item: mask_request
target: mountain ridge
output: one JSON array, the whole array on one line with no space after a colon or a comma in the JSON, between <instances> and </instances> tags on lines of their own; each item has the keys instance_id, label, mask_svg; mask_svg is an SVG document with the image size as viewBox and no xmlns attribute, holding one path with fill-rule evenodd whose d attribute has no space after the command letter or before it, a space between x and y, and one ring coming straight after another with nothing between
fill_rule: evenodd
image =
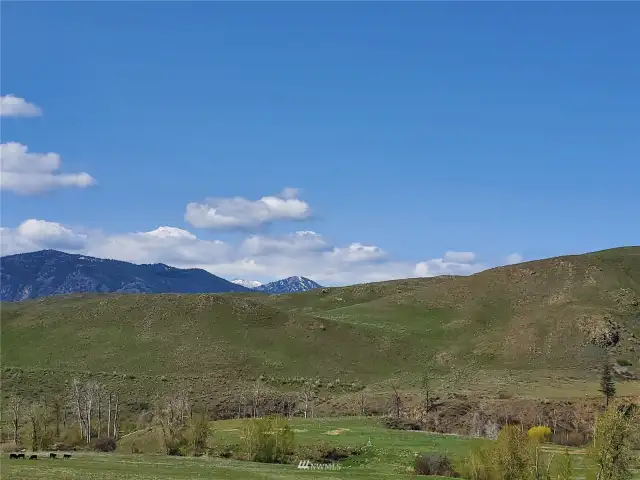
<instances>
[{"instance_id":1,"label":"mountain ridge","mask_svg":"<svg viewBox=\"0 0 640 480\"><path fill-rule=\"evenodd\" d=\"M181 269L161 263L149 264L135 264L123 261L62 252L55 250L41 250L39 251L0 257L0 301L19 301L61 294L94 292L99 293L207 293L250 292L251 290L198 268Z\"/></svg>"},{"instance_id":2,"label":"mountain ridge","mask_svg":"<svg viewBox=\"0 0 640 480\"><path fill-rule=\"evenodd\" d=\"M323 287L321 285L308 278L300 276L292 276L282 279L267 283L254 288L252 290L272 294L279 294L303 292Z\"/></svg>"},{"instance_id":3,"label":"mountain ridge","mask_svg":"<svg viewBox=\"0 0 640 480\"><path fill-rule=\"evenodd\" d=\"M177 268L162 263L140 264L79 254L73 254L51 249L43 250L0 257L0 301L18 301L55 295L75 293L203 293L260 292L270 294L280 294L307 291L321 286L308 278L297 276L289 277L264 284L257 281L250 281L237 278L230 281L199 268Z\"/></svg>"}]
</instances>

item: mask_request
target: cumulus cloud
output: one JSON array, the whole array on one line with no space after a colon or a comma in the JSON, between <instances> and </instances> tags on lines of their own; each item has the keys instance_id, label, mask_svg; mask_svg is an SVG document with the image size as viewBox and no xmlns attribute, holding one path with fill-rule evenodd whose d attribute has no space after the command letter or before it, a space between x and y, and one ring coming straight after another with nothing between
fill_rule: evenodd
<instances>
[{"instance_id":1,"label":"cumulus cloud","mask_svg":"<svg viewBox=\"0 0 640 480\"><path fill-rule=\"evenodd\" d=\"M289 235L275 236L253 235L236 244L201 238L186 230L166 225L149 231L114 234L74 229L58 223L31 219L14 228L1 229L2 254L8 254L52 248L105 258L111 258L137 263L164 263L183 268L202 268L222 277L268 281L295 275L305 276L326 285L335 285L379 281L401 278L451 274L464 275L483 270L486 266L475 261L475 256L453 256L444 254L442 258L429 259L416 263L395 261L380 247L356 242L345 246L333 245L319 234L312 231L298 231Z\"/></svg>"},{"instance_id":2,"label":"cumulus cloud","mask_svg":"<svg viewBox=\"0 0 640 480\"><path fill-rule=\"evenodd\" d=\"M230 254L230 247L224 242L217 240L207 240L199 239L190 232L179 228L163 226L151 231L109 235L96 235L89 246L86 253L97 257L117 259L137 263L165 263L181 267L189 267L202 262L215 264L226 261Z\"/></svg>"},{"instance_id":3,"label":"cumulus cloud","mask_svg":"<svg viewBox=\"0 0 640 480\"><path fill-rule=\"evenodd\" d=\"M439 258L417 263L414 270L415 277L424 277L444 275L468 275L476 272L482 269L480 264L469 262L457 261L459 262L448 261L445 255L445 258Z\"/></svg>"},{"instance_id":4,"label":"cumulus cloud","mask_svg":"<svg viewBox=\"0 0 640 480\"><path fill-rule=\"evenodd\" d=\"M39 116L43 113L40 108L33 104L28 102L23 98L10 94L4 96L0 96L0 116L5 117L35 117Z\"/></svg>"},{"instance_id":5,"label":"cumulus cloud","mask_svg":"<svg viewBox=\"0 0 640 480\"><path fill-rule=\"evenodd\" d=\"M335 247L331 252L330 256L338 262L350 263L371 262L379 260L385 257L386 253L379 247L372 245L363 245L359 243L353 243L345 247Z\"/></svg>"},{"instance_id":6,"label":"cumulus cloud","mask_svg":"<svg viewBox=\"0 0 640 480\"><path fill-rule=\"evenodd\" d=\"M330 248L323 238L315 232L311 231L298 231L292 234L284 236L265 236L253 235L245 239L240 246L240 251L244 254L252 256L261 256L277 254L302 253L325 251Z\"/></svg>"},{"instance_id":7,"label":"cumulus cloud","mask_svg":"<svg viewBox=\"0 0 640 480\"><path fill-rule=\"evenodd\" d=\"M52 189L66 187L75 187L84 188L95 184L95 180L86 172L69 174L56 172L61 166L61 157L55 153L31 153L25 145L13 142L0 144L0 189L22 194L35 194L44 192Z\"/></svg>"},{"instance_id":8,"label":"cumulus cloud","mask_svg":"<svg viewBox=\"0 0 640 480\"><path fill-rule=\"evenodd\" d=\"M467 252L447 251L444 255L444 260L448 262L459 263L469 263L474 261L476 256L474 252Z\"/></svg>"},{"instance_id":9,"label":"cumulus cloud","mask_svg":"<svg viewBox=\"0 0 640 480\"><path fill-rule=\"evenodd\" d=\"M507 264L515 264L520 263L524 260L523 259L522 255L518 253L514 253L510 254L506 257L505 262Z\"/></svg>"},{"instance_id":10,"label":"cumulus cloud","mask_svg":"<svg viewBox=\"0 0 640 480\"><path fill-rule=\"evenodd\" d=\"M64 226L59 223L33 219L28 219L14 229L2 228L0 237L1 241L2 253L4 255L12 254L43 249L55 249L67 251L78 251L84 249L87 245L87 235L81 232L76 232L69 228Z\"/></svg>"},{"instance_id":11,"label":"cumulus cloud","mask_svg":"<svg viewBox=\"0 0 640 480\"><path fill-rule=\"evenodd\" d=\"M193 226L199 228L205 228L219 230L233 230L253 228L281 220L302 220L311 216L311 209L309 204L298 198L300 192L296 189L288 187L276 196L265 196L257 200L251 200L241 197L219 198L211 198L201 202L193 202L186 205L185 220Z\"/></svg>"}]
</instances>

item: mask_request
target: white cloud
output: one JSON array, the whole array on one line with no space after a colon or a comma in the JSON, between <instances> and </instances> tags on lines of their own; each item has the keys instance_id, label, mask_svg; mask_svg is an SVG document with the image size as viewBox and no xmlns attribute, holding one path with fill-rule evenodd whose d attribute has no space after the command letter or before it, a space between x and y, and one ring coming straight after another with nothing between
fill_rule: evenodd
<instances>
[{"instance_id":1,"label":"white cloud","mask_svg":"<svg viewBox=\"0 0 640 480\"><path fill-rule=\"evenodd\" d=\"M445 258L438 258L417 263L414 270L415 276L422 277L445 275L468 275L476 272L484 268L481 264L469 262L455 262L449 261Z\"/></svg>"},{"instance_id":2,"label":"white cloud","mask_svg":"<svg viewBox=\"0 0 640 480\"><path fill-rule=\"evenodd\" d=\"M257 256L261 256L277 254L284 254L294 252L300 253L305 252L316 252L326 250L330 248L321 236L315 232L311 231L299 231L286 236L265 236L253 235L245 239L240 246L240 251L246 255Z\"/></svg>"},{"instance_id":3,"label":"white cloud","mask_svg":"<svg viewBox=\"0 0 640 480\"><path fill-rule=\"evenodd\" d=\"M444 260L448 262L459 263L469 263L474 261L476 256L474 252L467 252L447 251L444 256Z\"/></svg>"},{"instance_id":4,"label":"white cloud","mask_svg":"<svg viewBox=\"0 0 640 480\"><path fill-rule=\"evenodd\" d=\"M522 255L518 253L514 253L510 254L506 257L505 262L507 264L515 264L520 263L524 260L523 259Z\"/></svg>"},{"instance_id":5,"label":"white cloud","mask_svg":"<svg viewBox=\"0 0 640 480\"><path fill-rule=\"evenodd\" d=\"M26 101L25 99L11 94L4 96L0 96L0 116L5 117L36 117L42 114L41 109L35 105Z\"/></svg>"},{"instance_id":6,"label":"white cloud","mask_svg":"<svg viewBox=\"0 0 640 480\"><path fill-rule=\"evenodd\" d=\"M150 231L116 234L79 230L53 222L30 219L15 228L3 228L1 234L2 254L8 254L52 248L105 258L111 258L137 263L163 263L184 268L202 268L226 278L247 278L266 281L297 275L305 276L326 285L334 285L389 280L389 279L450 274L463 275L474 273L486 267L474 261L466 262L459 256L457 262L450 261L451 255L422 261L418 263L395 261L379 246L354 243L343 247L332 245L317 232L301 231L282 236L263 236L253 235L236 244L200 238L185 229L163 226Z\"/></svg>"},{"instance_id":7,"label":"white cloud","mask_svg":"<svg viewBox=\"0 0 640 480\"><path fill-rule=\"evenodd\" d=\"M208 263L215 264L226 261L231 252L227 244L218 240L205 240L199 239L190 232L177 228L164 226L148 232L143 232L96 236L89 246L86 253L97 257L118 259L135 263L165 263L181 267L189 267L198 263Z\"/></svg>"},{"instance_id":8,"label":"white cloud","mask_svg":"<svg viewBox=\"0 0 640 480\"><path fill-rule=\"evenodd\" d=\"M22 223L15 229L3 228L1 234L1 250L3 255L43 249L55 249L67 251L77 251L81 250L87 246L87 235L83 233L75 232L71 229L62 225L59 223L33 219L28 219Z\"/></svg>"},{"instance_id":9,"label":"white cloud","mask_svg":"<svg viewBox=\"0 0 640 480\"><path fill-rule=\"evenodd\" d=\"M371 262L379 260L385 257L386 253L379 247L372 245L363 245L359 243L353 243L344 248L335 247L330 255L331 257L339 262L350 263Z\"/></svg>"},{"instance_id":10,"label":"white cloud","mask_svg":"<svg viewBox=\"0 0 640 480\"><path fill-rule=\"evenodd\" d=\"M95 180L86 172L70 174L56 173L61 165L61 157L55 153L30 153L27 147L18 143L10 142L0 144L0 189L22 194L38 194L55 188L68 187L75 187L84 188L95 184Z\"/></svg>"},{"instance_id":11,"label":"white cloud","mask_svg":"<svg viewBox=\"0 0 640 480\"><path fill-rule=\"evenodd\" d=\"M253 228L280 220L302 220L311 216L311 208L307 203L297 198L300 191L293 188L285 188L280 194L273 196L266 196L256 200L249 200L243 197L217 198L206 199L203 203L193 202L186 205L185 220L195 227L222 230L232 230Z\"/></svg>"}]
</instances>

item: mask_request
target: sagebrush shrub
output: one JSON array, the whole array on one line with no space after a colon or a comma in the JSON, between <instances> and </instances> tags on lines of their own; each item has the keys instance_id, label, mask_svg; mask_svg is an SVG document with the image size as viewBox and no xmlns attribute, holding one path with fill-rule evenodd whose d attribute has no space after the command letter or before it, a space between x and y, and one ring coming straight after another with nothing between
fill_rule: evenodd
<instances>
[{"instance_id":1,"label":"sagebrush shrub","mask_svg":"<svg viewBox=\"0 0 640 480\"><path fill-rule=\"evenodd\" d=\"M115 438L106 436L95 439L93 442L92 440L94 450L102 452L111 452L115 451L117 446Z\"/></svg>"},{"instance_id":2,"label":"sagebrush shrub","mask_svg":"<svg viewBox=\"0 0 640 480\"><path fill-rule=\"evenodd\" d=\"M414 463L414 471L416 475L439 476L458 478L460 475L455 470L451 462L447 456L436 454L423 454L417 456Z\"/></svg>"}]
</instances>

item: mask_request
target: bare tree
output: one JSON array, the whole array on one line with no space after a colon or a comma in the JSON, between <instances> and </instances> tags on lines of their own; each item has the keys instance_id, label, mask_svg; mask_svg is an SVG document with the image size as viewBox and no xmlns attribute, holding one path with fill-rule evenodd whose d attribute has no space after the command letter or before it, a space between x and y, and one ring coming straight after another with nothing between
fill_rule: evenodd
<instances>
[{"instance_id":1,"label":"bare tree","mask_svg":"<svg viewBox=\"0 0 640 480\"><path fill-rule=\"evenodd\" d=\"M19 430L21 425L22 425L21 421L22 419L21 415L22 413L23 401L21 397L17 395L11 395L8 401L9 407L11 414L11 423L13 430L13 439L16 446L19 444Z\"/></svg>"},{"instance_id":2,"label":"bare tree","mask_svg":"<svg viewBox=\"0 0 640 480\"><path fill-rule=\"evenodd\" d=\"M284 399L286 408L286 415L290 418L292 418L294 414L296 408L297 402L296 396L291 394L286 394Z\"/></svg>"},{"instance_id":3,"label":"bare tree","mask_svg":"<svg viewBox=\"0 0 640 480\"><path fill-rule=\"evenodd\" d=\"M358 414L362 416L366 416L367 404L367 389L363 389L358 392L357 399L357 404Z\"/></svg>"},{"instance_id":4,"label":"bare tree","mask_svg":"<svg viewBox=\"0 0 640 480\"><path fill-rule=\"evenodd\" d=\"M109 392L108 397L108 411L107 430L107 436L111 436L111 406L112 394L113 393Z\"/></svg>"},{"instance_id":5,"label":"bare tree","mask_svg":"<svg viewBox=\"0 0 640 480\"><path fill-rule=\"evenodd\" d=\"M242 387L238 395L238 410L237 414L238 418L242 418L246 417L247 411L246 413L246 409L248 401L248 397L247 392L246 392L244 387Z\"/></svg>"},{"instance_id":6,"label":"bare tree","mask_svg":"<svg viewBox=\"0 0 640 480\"><path fill-rule=\"evenodd\" d=\"M430 408L431 381L431 376L429 371L424 373L424 374L421 380L421 387L424 398L424 407L425 413L428 413Z\"/></svg>"},{"instance_id":7,"label":"bare tree","mask_svg":"<svg viewBox=\"0 0 640 480\"><path fill-rule=\"evenodd\" d=\"M119 409L119 396L117 393L115 396L115 407L113 423L113 434L112 436L117 439L118 437L118 431Z\"/></svg>"},{"instance_id":8,"label":"bare tree","mask_svg":"<svg viewBox=\"0 0 640 480\"><path fill-rule=\"evenodd\" d=\"M85 405L85 393L82 387L80 380L74 378L72 382L72 399L74 407L76 411L79 426L82 433L82 438L88 443L89 440L87 439L86 434L87 430L86 425L86 419L84 411Z\"/></svg>"},{"instance_id":9,"label":"bare tree","mask_svg":"<svg viewBox=\"0 0 640 480\"><path fill-rule=\"evenodd\" d=\"M54 419L55 423L55 438L60 438L60 428L61 412L63 407L62 403L62 399L60 395L56 394L53 398L52 405L52 415Z\"/></svg>"},{"instance_id":10,"label":"bare tree","mask_svg":"<svg viewBox=\"0 0 640 480\"><path fill-rule=\"evenodd\" d=\"M97 384L95 392L96 393L97 411L98 419L97 417L98 422L97 427L97 435L99 439L102 435L102 397L103 385Z\"/></svg>"},{"instance_id":11,"label":"bare tree","mask_svg":"<svg viewBox=\"0 0 640 480\"><path fill-rule=\"evenodd\" d=\"M315 404L316 396L316 385L315 380L309 378L305 383L301 392L300 393L300 398L302 402L304 418L313 417L314 415Z\"/></svg>"},{"instance_id":12,"label":"bare tree","mask_svg":"<svg viewBox=\"0 0 640 480\"><path fill-rule=\"evenodd\" d=\"M391 386L393 391L392 396L392 402L393 412L396 418L400 418L400 416L402 405L402 399L398 391L396 386L393 383Z\"/></svg>"},{"instance_id":13,"label":"bare tree","mask_svg":"<svg viewBox=\"0 0 640 480\"><path fill-rule=\"evenodd\" d=\"M28 412L29 420L31 424L31 443L32 451L38 451L41 441L42 416L41 411L41 407L34 402Z\"/></svg>"},{"instance_id":14,"label":"bare tree","mask_svg":"<svg viewBox=\"0 0 640 480\"><path fill-rule=\"evenodd\" d=\"M263 407L265 399L265 388L263 382L259 378L253 383L252 396L252 417L256 417L260 416L259 413Z\"/></svg>"},{"instance_id":15,"label":"bare tree","mask_svg":"<svg viewBox=\"0 0 640 480\"><path fill-rule=\"evenodd\" d=\"M183 389L181 391L158 400L155 407L155 420L160 427L166 452L169 455L173 444L179 436L180 431L186 424L186 419L191 410L191 405Z\"/></svg>"},{"instance_id":16,"label":"bare tree","mask_svg":"<svg viewBox=\"0 0 640 480\"><path fill-rule=\"evenodd\" d=\"M87 443L90 443L92 435L92 416L94 403L96 398L96 394L98 387L98 383L94 380L88 380L85 387L85 395L86 405L85 409L86 417L86 426L87 430L86 435L86 439Z\"/></svg>"}]
</instances>

